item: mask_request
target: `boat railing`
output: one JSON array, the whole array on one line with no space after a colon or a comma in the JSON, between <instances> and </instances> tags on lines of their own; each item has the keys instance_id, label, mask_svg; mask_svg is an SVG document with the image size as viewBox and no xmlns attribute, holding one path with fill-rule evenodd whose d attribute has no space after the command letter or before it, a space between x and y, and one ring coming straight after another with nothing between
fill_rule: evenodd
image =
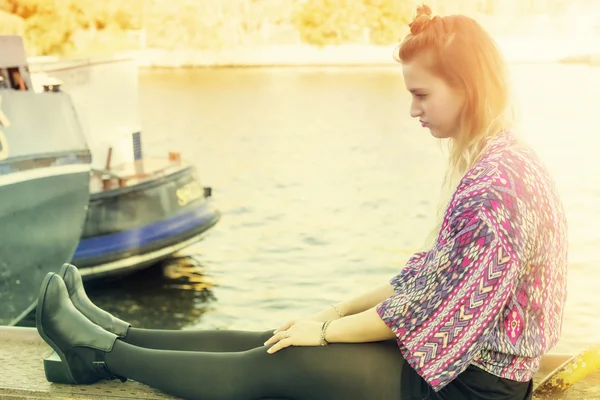
<instances>
[{"instance_id":1,"label":"boat railing","mask_svg":"<svg viewBox=\"0 0 600 400\"><path fill-rule=\"evenodd\" d=\"M109 147L105 163L104 168L91 168L92 176L100 180L103 191L126 187L134 183L138 183L149 178L155 178L166 175L174 170L173 168L179 169L187 167L190 164L183 161L179 152L169 152L168 158L164 158L157 159L149 158L137 159L130 163L126 163L115 166L112 165L112 158L113 148ZM211 196L211 188L205 188L205 197Z\"/></svg>"}]
</instances>

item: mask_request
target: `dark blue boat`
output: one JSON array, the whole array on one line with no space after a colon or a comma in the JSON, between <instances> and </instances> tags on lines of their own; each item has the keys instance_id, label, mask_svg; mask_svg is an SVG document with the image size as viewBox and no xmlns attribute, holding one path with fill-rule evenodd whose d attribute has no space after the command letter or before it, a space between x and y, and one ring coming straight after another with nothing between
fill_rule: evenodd
<instances>
[{"instance_id":1,"label":"dark blue boat","mask_svg":"<svg viewBox=\"0 0 600 400\"><path fill-rule=\"evenodd\" d=\"M153 264L202 239L219 220L220 214L211 204L211 189L201 186L196 167L181 160L179 153L165 152L164 157L145 157L142 150L137 67L132 60L122 59L101 60L40 60L32 65L37 82L60 82L61 90L70 94L83 122L85 133L93 155L93 174L90 188L91 196L84 230L79 244L71 262L78 267L86 280L123 275Z\"/></svg>"},{"instance_id":2,"label":"dark blue boat","mask_svg":"<svg viewBox=\"0 0 600 400\"><path fill-rule=\"evenodd\" d=\"M22 40L17 36L0 36L0 306L0 325L11 325L17 322L34 307L40 285L45 275L50 271L58 271L63 263L72 258L83 229L89 197L91 156L71 99L66 93L48 91L39 94L33 91Z\"/></svg>"},{"instance_id":3,"label":"dark blue boat","mask_svg":"<svg viewBox=\"0 0 600 400\"><path fill-rule=\"evenodd\" d=\"M84 231L72 261L80 270L86 280L110 276L121 275L152 264L202 239L209 229L218 222L220 215L209 203L210 190L201 186L196 176L195 166L183 164L171 164L159 159L146 159L144 163L153 164L152 173L146 178L129 177L130 182L123 186L92 193ZM111 175L104 178L113 180L117 186L124 174Z\"/></svg>"}]
</instances>

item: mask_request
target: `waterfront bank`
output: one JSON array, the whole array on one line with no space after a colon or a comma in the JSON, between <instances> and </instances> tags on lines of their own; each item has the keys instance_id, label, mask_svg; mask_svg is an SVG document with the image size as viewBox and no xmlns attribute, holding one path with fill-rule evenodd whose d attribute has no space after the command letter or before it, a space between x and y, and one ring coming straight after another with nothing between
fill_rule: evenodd
<instances>
[{"instance_id":1,"label":"waterfront bank","mask_svg":"<svg viewBox=\"0 0 600 400\"><path fill-rule=\"evenodd\" d=\"M397 65L393 58L393 52L397 45L382 46L358 44L320 47L300 44L288 44L284 45L268 45L235 47L209 51L177 49L173 50L157 49L134 50L118 53L118 57L126 57L134 59L140 67L149 68L211 67L313 67L332 66L336 67L369 66L383 67ZM501 37L496 40L509 63L553 63L567 60L592 64L600 64L600 35L563 36L516 37Z\"/></svg>"}]
</instances>

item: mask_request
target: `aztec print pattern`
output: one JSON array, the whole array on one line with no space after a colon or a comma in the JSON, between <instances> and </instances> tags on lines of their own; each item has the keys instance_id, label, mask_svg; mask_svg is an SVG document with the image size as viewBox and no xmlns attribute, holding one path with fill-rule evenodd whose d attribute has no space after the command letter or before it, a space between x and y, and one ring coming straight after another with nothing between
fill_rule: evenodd
<instances>
[{"instance_id":1,"label":"aztec print pattern","mask_svg":"<svg viewBox=\"0 0 600 400\"><path fill-rule=\"evenodd\" d=\"M562 326L563 309L566 298L567 228L564 209L551 178L532 150L519 144L512 134L506 133L490 139L482 157L462 178L447 207L437 240L430 251L415 254L400 273L390 281L396 293L376 307L381 318L395 333L401 351L406 361L438 392L471 364L500 377L523 382L529 381L538 370L540 357L558 342Z\"/></svg>"}]
</instances>

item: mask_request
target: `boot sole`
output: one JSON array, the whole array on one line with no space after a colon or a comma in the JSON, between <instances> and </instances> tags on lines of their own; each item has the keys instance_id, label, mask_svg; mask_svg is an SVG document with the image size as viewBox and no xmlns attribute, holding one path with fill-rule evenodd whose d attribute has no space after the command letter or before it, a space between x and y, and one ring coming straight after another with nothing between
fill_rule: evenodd
<instances>
[{"instance_id":1,"label":"boot sole","mask_svg":"<svg viewBox=\"0 0 600 400\"><path fill-rule=\"evenodd\" d=\"M48 284L55 273L48 273L43 281L38 298L36 317L36 325L38 332L47 344L49 344L58 356L60 363L55 359L52 359L53 354L44 361L44 366L46 378L49 382L58 383L65 383L76 384L67 362L65 354L60 349L46 334L43 329L41 314L45 300ZM47 359L51 359L47 363Z\"/></svg>"},{"instance_id":2,"label":"boot sole","mask_svg":"<svg viewBox=\"0 0 600 400\"><path fill-rule=\"evenodd\" d=\"M52 354L43 360L44 369L46 378L49 382L58 383L71 383L67 375L65 366L57 353L54 351Z\"/></svg>"}]
</instances>

